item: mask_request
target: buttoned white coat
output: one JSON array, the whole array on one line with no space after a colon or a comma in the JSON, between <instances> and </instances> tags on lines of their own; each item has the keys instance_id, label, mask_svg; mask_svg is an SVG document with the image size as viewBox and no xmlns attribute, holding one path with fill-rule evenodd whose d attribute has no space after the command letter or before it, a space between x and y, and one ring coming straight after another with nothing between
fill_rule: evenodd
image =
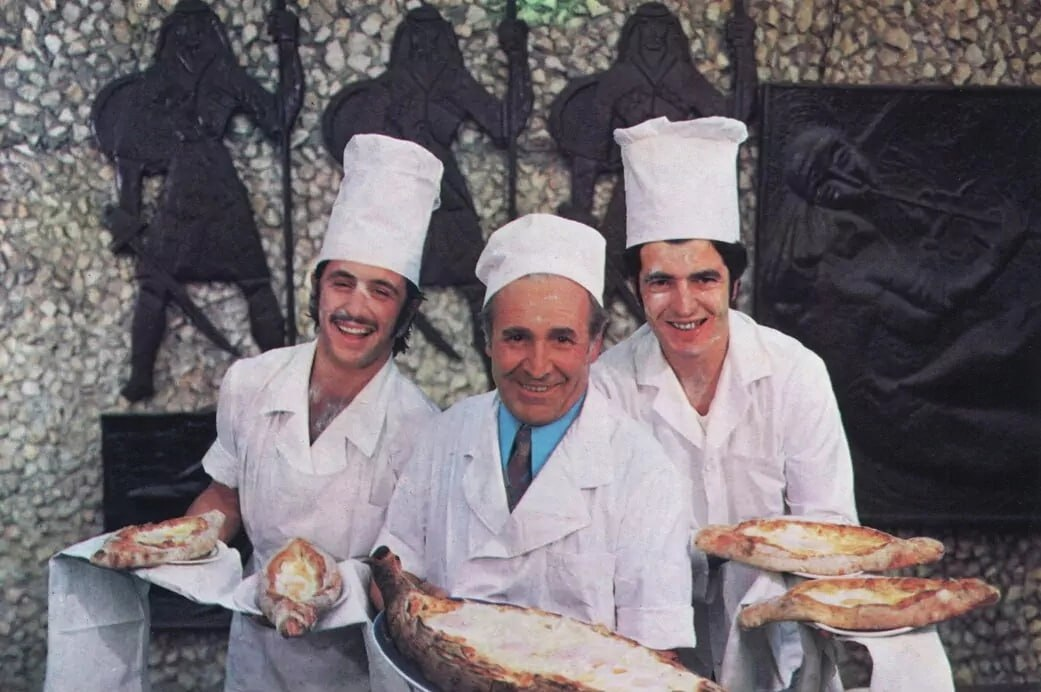
<instances>
[{"instance_id":1,"label":"buttoned white coat","mask_svg":"<svg viewBox=\"0 0 1041 692\"><path fill-rule=\"evenodd\" d=\"M392 460L406 457L412 431L437 412L436 406L389 361L311 445L310 441L308 391L315 341L235 362L222 383L217 415L217 439L203 459L204 468L216 482L238 489L243 526L255 549L246 574L260 569L289 538L302 537L322 547L338 560L366 557L371 551L399 472ZM225 690L345 690L361 692L369 689L361 627L334 629L288 640L236 612L231 626Z\"/></svg>"},{"instance_id":2,"label":"buttoned white coat","mask_svg":"<svg viewBox=\"0 0 1041 692\"><path fill-rule=\"evenodd\" d=\"M377 542L387 545L402 558L404 567L455 596L488 600L544 609L608 627L653 648L690 647L693 641L689 555L689 498L680 491L678 475L648 431L611 407L601 394L590 390L578 415L511 515L508 511L496 421L499 399L495 392L465 399L439 416L419 434L388 509L387 522Z\"/></svg>"},{"instance_id":3,"label":"buttoned white coat","mask_svg":"<svg viewBox=\"0 0 1041 692\"><path fill-rule=\"evenodd\" d=\"M710 524L730 524L753 518L795 515L846 523L857 523L850 454L833 390L823 360L791 338L733 309L729 313L730 343L704 429L661 350L657 339L646 323L628 338L605 352L593 366L590 385L605 394L612 402L649 427L681 475L693 510L691 529ZM714 664L724 686L723 659L734 618L745 594L759 573L732 563L723 568L724 577L709 585L704 597L717 605L710 609ZM770 632L774 669L765 673L776 689L786 686L801 660L801 649L793 626Z\"/></svg>"}]
</instances>

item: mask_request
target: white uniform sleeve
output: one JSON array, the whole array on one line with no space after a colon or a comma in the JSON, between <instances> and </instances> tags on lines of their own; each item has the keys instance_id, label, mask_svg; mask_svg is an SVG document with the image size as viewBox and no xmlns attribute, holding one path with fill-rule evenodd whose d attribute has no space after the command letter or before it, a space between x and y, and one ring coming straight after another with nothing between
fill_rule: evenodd
<instances>
[{"instance_id":1,"label":"white uniform sleeve","mask_svg":"<svg viewBox=\"0 0 1041 692\"><path fill-rule=\"evenodd\" d=\"M785 414L784 429L788 432L784 443L786 490L786 502L792 515L856 523L858 519L855 505L852 462L836 399L823 361L813 355L793 370L785 400Z\"/></svg>"},{"instance_id":2,"label":"white uniform sleeve","mask_svg":"<svg viewBox=\"0 0 1041 692\"><path fill-rule=\"evenodd\" d=\"M428 458L419 458L422 452L414 452L404 464L389 504L384 525L374 545L389 547L401 560L403 568L424 579L427 575L426 558L426 535L428 515L428 503L432 490L429 476L430 464ZM392 461L392 466L399 463Z\"/></svg>"},{"instance_id":3,"label":"white uniform sleeve","mask_svg":"<svg viewBox=\"0 0 1041 692\"><path fill-rule=\"evenodd\" d=\"M690 542L690 499L684 495L678 474L656 441L649 436L640 440L631 462L644 469L640 474L630 474L632 484L627 487L628 503L616 555L615 588L617 631L651 648L666 649L694 646L691 570L688 547Z\"/></svg>"},{"instance_id":4,"label":"white uniform sleeve","mask_svg":"<svg viewBox=\"0 0 1041 692\"><path fill-rule=\"evenodd\" d=\"M203 457L202 462L203 467L213 480L231 488L239 488L242 466L236 436L236 418L240 408L236 374L240 369L234 363L226 373L221 386L219 395L216 420L217 438Z\"/></svg>"}]
</instances>

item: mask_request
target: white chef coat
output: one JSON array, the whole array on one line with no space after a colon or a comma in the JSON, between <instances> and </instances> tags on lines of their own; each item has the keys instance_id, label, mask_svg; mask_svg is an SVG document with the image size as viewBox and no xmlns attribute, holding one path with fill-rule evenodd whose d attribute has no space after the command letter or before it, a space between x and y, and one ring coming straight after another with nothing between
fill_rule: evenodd
<instances>
[{"instance_id":1,"label":"white chef coat","mask_svg":"<svg viewBox=\"0 0 1041 692\"><path fill-rule=\"evenodd\" d=\"M661 350L656 337L647 324L602 355L593 366L590 383L640 422L646 423L686 480L692 501L694 527L712 524L729 524L755 518L797 515L846 523L857 523L850 452L824 361L791 337L759 324L739 311L729 311L730 338L717 389L703 427ZM714 662L719 672L728 631L742 594L756 578L756 571L729 563L724 569L726 583L711 584L705 598L718 604L711 618ZM787 634L770 633L781 678L788 679L801 658L796 628L785 626ZM719 612L725 600L728 612Z\"/></svg>"},{"instance_id":2,"label":"white chef coat","mask_svg":"<svg viewBox=\"0 0 1041 692\"><path fill-rule=\"evenodd\" d=\"M609 406L604 396L590 390L579 414L512 513L508 512L495 418L500 401L496 392L465 399L434 420L419 436L393 496L378 544L385 544L402 558L403 566L453 595L535 607L604 625L655 649L692 646L693 637L688 540L689 499L679 490L678 475L648 431Z\"/></svg>"},{"instance_id":3,"label":"white chef coat","mask_svg":"<svg viewBox=\"0 0 1041 692\"><path fill-rule=\"evenodd\" d=\"M371 551L400 469L392 461L406 456L413 430L438 410L419 388L402 376L393 361L389 361L310 445L308 391L315 341L236 362L227 373L222 384L217 413L217 439L203 459L203 467L215 481L238 490L244 528L255 549L246 574L261 568L291 537L302 537L320 546L339 560L364 557ZM361 627L327 630L288 640L236 612L230 634L225 685L226 690L369 690Z\"/></svg>"}]
</instances>

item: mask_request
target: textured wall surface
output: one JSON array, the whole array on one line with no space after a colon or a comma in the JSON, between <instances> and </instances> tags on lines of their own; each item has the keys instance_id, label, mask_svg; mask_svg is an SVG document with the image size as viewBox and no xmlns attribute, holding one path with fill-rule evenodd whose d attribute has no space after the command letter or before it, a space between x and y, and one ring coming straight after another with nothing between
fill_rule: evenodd
<instances>
[{"instance_id":1,"label":"textured wall surface","mask_svg":"<svg viewBox=\"0 0 1041 692\"><path fill-rule=\"evenodd\" d=\"M98 215L116 196L114 168L93 146L88 121L92 98L111 79L146 67L152 60L157 29L174 0L16 0L0 3L0 409L0 689L38 689L43 677L46 635L46 561L56 550L101 531L100 413L114 412L189 411L212 405L231 358L212 345L175 310L169 310L169 329L157 361L157 397L132 407L118 396L128 373L129 330L136 290L131 260L112 256ZM1033 0L936 0L928 2L805 0L752 0L746 4L757 25L757 68L761 81L854 84L1041 85L1041 7ZM320 241L341 173L321 145L318 123L329 98L346 83L380 74L387 62L391 35L408 4L387 0L365 4L340 0L297 0L288 4L300 14L308 92L292 146L297 306L306 305L305 269ZM938 566L921 573L985 577L1005 592L1001 605L940 627L959 683L1040 681L1041 535L972 531L942 531L950 555ZM608 67L628 8L622 0L526 3L533 26L530 45L536 101L535 116L520 143L520 212L551 211L568 195L568 173L544 127L550 101L571 78ZM246 120L235 120L226 142L250 195L280 300L283 290L279 172L275 148ZM221 634L167 633L154 636L150 658L156 690L219 690L225 646ZM456 27L466 64L491 91L502 94L505 64L493 32L503 3L437 3ZM461 132L455 151L473 192L485 234L504 221L504 157L478 129L467 126ZM274 88L277 58L264 29L265 5L255 0L215 0L239 61L266 86ZM442 406L485 388L480 362L473 352L457 364L436 353L417 336L403 366ZM720 46L729 1L667 2L692 36L693 58L711 83L728 90L730 72ZM193 286L190 293L234 343L253 354L243 297L233 286ZM469 339L469 318L463 301L450 291L437 291L424 307L431 320L463 348ZM753 238L755 144L744 151L745 237ZM850 651L847 679L862 683L867 673L857 651ZM611 336L622 337L633 325L618 319ZM297 319L303 337L312 333L301 309Z\"/></svg>"}]
</instances>

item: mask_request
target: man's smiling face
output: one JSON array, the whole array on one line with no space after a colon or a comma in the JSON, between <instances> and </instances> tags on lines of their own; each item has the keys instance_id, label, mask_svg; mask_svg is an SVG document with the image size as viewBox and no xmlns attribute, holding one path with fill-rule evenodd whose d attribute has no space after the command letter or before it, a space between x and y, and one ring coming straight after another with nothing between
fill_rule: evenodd
<instances>
[{"instance_id":1,"label":"man's smiling face","mask_svg":"<svg viewBox=\"0 0 1041 692\"><path fill-rule=\"evenodd\" d=\"M381 366L391 355L394 337L394 328L406 298L405 279L392 271L371 265L347 261L331 261L323 270L319 283L317 356L332 366L349 371Z\"/></svg>"},{"instance_id":2,"label":"man's smiling face","mask_svg":"<svg viewBox=\"0 0 1041 692\"><path fill-rule=\"evenodd\" d=\"M726 353L729 337L729 302L731 291L730 276L722 258L710 241L697 239L679 243L661 241L647 244L640 248L640 269L638 287L649 325L656 335L665 357L672 364Z\"/></svg>"},{"instance_id":3,"label":"man's smiling face","mask_svg":"<svg viewBox=\"0 0 1041 692\"><path fill-rule=\"evenodd\" d=\"M493 296L491 326L487 351L492 363L492 373L502 402L517 419L530 425L542 426L561 418L584 394L587 388L590 367L600 353L601 341L600 335L590 338L589 327L592 308L587 290L569 279L554 275L530 275L509 283Z\"/></svg>"}]
</instances>

